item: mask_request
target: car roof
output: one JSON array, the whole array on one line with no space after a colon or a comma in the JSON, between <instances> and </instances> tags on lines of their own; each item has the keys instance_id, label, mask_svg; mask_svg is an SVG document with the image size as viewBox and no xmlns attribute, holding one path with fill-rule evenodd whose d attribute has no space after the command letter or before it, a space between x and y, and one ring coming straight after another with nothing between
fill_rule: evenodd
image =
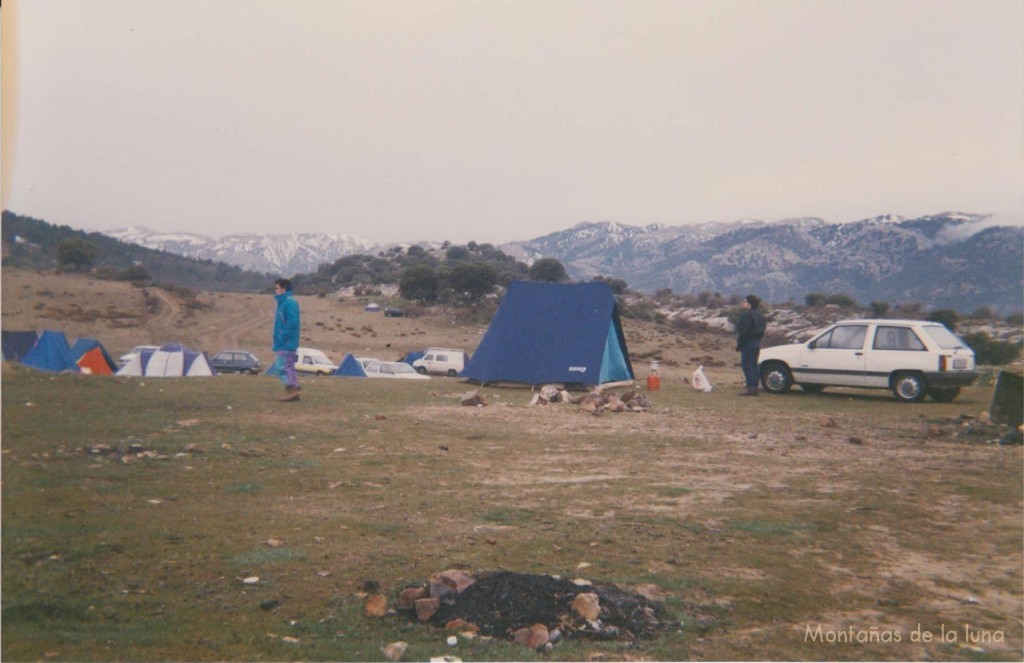
<instances>
[{"instance_id":1,"label":"car roof","mask_svg":"<svg viewBox=\"0 0 1024 663\"><path fill-rule=\"evenodd\" d=\"M877 324L881 325L888 324L919 325L934 326L945 326L940 323L935 321L904 319L851 319L838 321L834 325L865 324Z\"/></svg>"}]
</instances>

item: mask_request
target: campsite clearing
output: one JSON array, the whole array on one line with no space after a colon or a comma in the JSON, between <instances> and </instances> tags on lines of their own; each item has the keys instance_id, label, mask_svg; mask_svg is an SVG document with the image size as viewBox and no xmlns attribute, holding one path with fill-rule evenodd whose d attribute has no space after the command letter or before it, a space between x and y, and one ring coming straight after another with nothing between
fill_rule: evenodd
<instances>
[{"instance_id":1,"label":"campsite clearing","mask_svg":"<svg viewBox=\"0 0 1024 663\"><path fill-rule=\"evenodd\" d=\"M534 660L542 657L506 641L459 638L455 649L444 644L448 634L398 617L366 618L360 591L371 580L392 603L399 590L448 567L557 575L656 591L677 626L635 643L567 639L544 660L829 659L1019 659L1022 652L1022 449L968 435L973 416L987 408L992 387L970 387L954 404L900 404L876 394L842 393L737 400L728 389L702 394L678 382L651 393L651 412L590 415L569 404L529 407L530 391L486 389L487 407L460 407L461 383L308 378L301 402L284 406L271 401L279 386L273 378L185 380L42 374L20 366L3 366L3 660L382 660L381 647L399 640L408 642L407 661L454 653L465 660ZM985 643L965 642L964 626L988 637ZM936 635L929 643L911 641L916 628ZM938 642L941 631L958 630L959 642Z\"/></svg>"}]
</instances>

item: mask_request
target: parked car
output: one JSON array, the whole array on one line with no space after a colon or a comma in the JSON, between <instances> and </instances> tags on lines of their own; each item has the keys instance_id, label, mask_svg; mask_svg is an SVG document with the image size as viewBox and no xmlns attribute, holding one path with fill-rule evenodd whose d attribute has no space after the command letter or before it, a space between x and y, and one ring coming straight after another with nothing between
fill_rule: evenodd
<instances>
[{"instance_id":1,"label":"parked car","mask_svg":"<svg viewBox=\"0 0 1024 663\"><path fill-rule=\"evenodd\" d=\"M796 383L805 391L818 392L828 386L890 389L898 401L913 402L922 400L927 395L938 402L951 402L960 392L961 387L970 385L977 377L974 352L941 323L916 320L865 320L840 321L807 342L766 348L761 351L759 363L762 387L767 393L784 394Z\"/></svg>"},{"instance_id":2,"label":"parked car","mask_svg":"<svg viewBox=\"0 0 1024 663\"><path fill-rule=\"evenodd\" d=\"M382 360L378 358L364 357L356 357L356 361L359 362L364 369L369 363L376 362L381 362Z\"/></svg>"},{"instance_id":3,"label":"parked car","mask_svg":"<svg viewBox=\"0 0 1024 663\"><path fill-rule=\"evenodd\" d=\"M123 366L130 361L133 356L138 355L147 350L152 351L159 350L159 346L151 345L140 345L134 347L130 352L124 355L120 356L117 362L119 368Z\"/></svg>"},{"instance_id":4,"label":"parked car","mask_svg":"<svg viewBox=\"0 0 1024 663\"><path fill-rule=\"evenodd\" d=\"M384 309L384 313L385 317L406 317L407 313L402 309L395 307L388 306Z\"/></svg>"},{"instance_id":5,"label":"parked car","mask_svg":"<svg viewBox=\"0 0 1024 663\"><path fill-rule=\"evenodd\" d=\"M422 374L430 373L455 377L463 370L466 358L465 352L459 349L431 347L427 349L423 357L414 361L412 365L415 370Z\"/></svg>"},{"instance_id":6,"label":"parked car","mask_svg":"<svg viewBox=\"0 0 1024 663\"><path fill-rule=\"evenodd\" d=\"M387 362L376 361L367 363L364 367L364 371L368 378L417 379L419 380L430 379L429 376L418 373L410 365L400 362Z\"/></svg>"},{"instance_id":7,"label":"parked car","mask_svg":"<svg viewBox=\"0 0 1024 663\"><path fill-rule=\"evenodd\" d=\"M308 373L316 375L330 375L335 371L336 365L328 358L326 354L318 349L299 347L297 350L297 358L295 368L297 372Z\"/></svg>"},{"instance_id":8,"label":"parked car","mask_svg":"<svg viewBox=\"0 0 1024 663\"><path fill-rule=\"evenodd\" d=\"M212 368L221 373L245 373L254 375L260 372L262 365L259 359L250 352L242 350L223 350L214 355L210 362Z\"/></svg>"}]
</instances>

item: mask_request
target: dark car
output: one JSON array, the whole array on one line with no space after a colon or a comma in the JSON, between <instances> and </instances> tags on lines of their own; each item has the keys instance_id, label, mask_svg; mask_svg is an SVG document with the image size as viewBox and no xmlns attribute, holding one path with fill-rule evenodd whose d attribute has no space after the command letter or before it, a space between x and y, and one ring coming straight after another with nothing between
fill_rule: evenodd
<instances>
[{"instance_id":1,"label":"dark car","mask_svg":"<svg viewBox=\"0 0 1024 663\"><path fill-rule=\"evenodd\" d=\"M406 317L407 313L402 309L394 307L389 307L384 308L384 315L387 317Z\"/></svg>"},{"instance_id":2,"label":"dark car","mask_svg":"<svg viewBox=\"0 0 1024 663\"><path fill-rule=\"evenodd\" d=\"M261 361L248 351L236 350L225 350L216 354L211 360L210 365L219 373L239 373L258 374L262 367Z\"/></svg>"}]
</instances>

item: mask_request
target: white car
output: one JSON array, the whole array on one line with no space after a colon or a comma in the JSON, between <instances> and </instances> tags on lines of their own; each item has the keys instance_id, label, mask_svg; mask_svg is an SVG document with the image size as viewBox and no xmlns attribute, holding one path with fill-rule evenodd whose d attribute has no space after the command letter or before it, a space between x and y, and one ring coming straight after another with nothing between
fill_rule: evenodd
<instances>
[{"instance_id":1,"label":"white car","mask_svg":"<svg viewBox=\"0 0 1024 663\"><path fill-rule=\"evenodd\" d=\"M430 373L455 377L463 370L466 359L466 353L461 349L431 347L426 350L424 356L414 361L412 365L416 371L422 374Z\"/></svg>"},{"instance_id":2,"label":"white car","mask_svg":"<svg viewBox=\"0 0 1024 663\"><path fill-rule=\"evenodd\" d=\"M418 373L408 364L400 362L371 361L364 366L364 371L368 378L390 378L424 380L430 380L429 376Z\"/></svg>"},{"instance_id":3,"label":"white car","mask_svg":"<svg viewBox=\"0 0 1024 663\"><path fill-rule=\"evenodd\" d=\"M959 394L961 387L970 385L977 377L974 352L961 340L940 323L916 320L864 319L838 322L807 342L762 349L759 359L761 385L766 392L780 394L788 392L794 383L805 391L817 392L828 386L890 389L898 401L918 402L927 395L938 402L950 402Z\"/></svg>"},{"instance_id":4,"label":"white car","mask_svg":"<svg viewBox=\"0 0 1024 663\"><path fill-rule=\"evenodd\" d=\"M308 373L319 375L330 375L337 369L336 365L329 359L325 353L317 349L300 347L296 351L297 357L295 368L296 372Z\"/></svg>"}]
</instances>

